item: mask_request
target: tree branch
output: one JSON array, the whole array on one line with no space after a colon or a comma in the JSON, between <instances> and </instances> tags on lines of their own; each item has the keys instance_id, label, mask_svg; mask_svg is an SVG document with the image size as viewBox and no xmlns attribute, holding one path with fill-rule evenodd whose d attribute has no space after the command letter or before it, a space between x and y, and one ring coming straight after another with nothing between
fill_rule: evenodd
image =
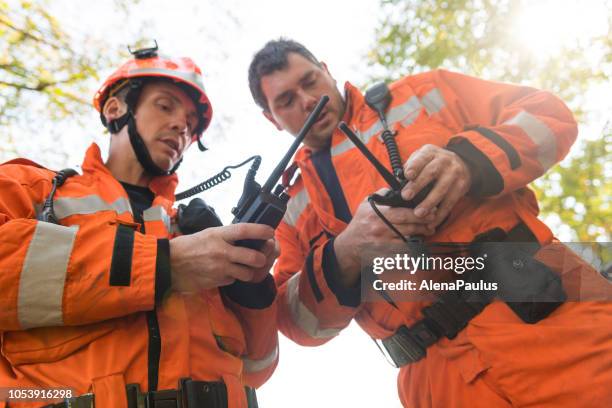
<instances>
[{"instance_id":1,"label":"tree branch","mask_svg":"<svg viewBox=\"0 0 612 408\"><path fill-rule=\"evenodd\" d=\"M1 16L0 17L0 23L13 30L21 34L26 37L38 42L45 44L57 50L61 50L61 47L46 40L45 39L25 30L14 25L8 20Z\"/></svg>"}]
</instances>

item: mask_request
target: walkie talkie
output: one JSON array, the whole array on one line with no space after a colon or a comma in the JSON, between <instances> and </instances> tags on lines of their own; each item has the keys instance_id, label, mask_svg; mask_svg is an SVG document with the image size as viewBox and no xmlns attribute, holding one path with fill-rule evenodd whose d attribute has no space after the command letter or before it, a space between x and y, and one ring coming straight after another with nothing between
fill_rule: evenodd
<instances>
[{"instance_id":1,"label":"walkie talkie","mask_svg":"<svg viewBox=\"0 0 612 408\"><path fill-rule=\"evenodd\" d=\"M319 117L322 110L329 100L329 96L323 95L307 119L288 151L269 177L265 184L261 187L252 179L249 183L245 183L244 192L237 205L232 211L235 217L232 223L251 223L264 224L276 228L284 216L289 196L284 192L285 187L281 185L276 185L292 157L309 131ZM253 249L259 249L265 244L263 240L237 240L236 245Z\"/></svg>"},{"instance_id":2,"label":"walkie talkie","mask_svg":"<svg viewBox=\"0 0 612 408\"><path fill-rule=\"evenodd\" d=\"M399 180L384 167L380 162L368 149L354 132L347 126L345 122L341 122L339 127L361 152L367 158L380 174L391 188L385 195L372 194L373 199L377 204L395 207L414 208L425 199L434 186L434 182L431 182L410 200L404 200L401 196L401 191L408 181L403 178Z\"/></svg>"},{"instance_id":3,"label":"walkie talkie","mask_svg":"<svg viewBox=\"0 0 612 408\"><path fill-rule=\"evenodd\" d=\"M381 82L369 88L365 94L365 101L368 106L377 113L383 127L381 138L386 147L389 156L393 174L400 181L404 180L403 168L399 150L395 141L395 132L390 131L385 112L389 105L392 98L387 83Z\"/></svg>"},{"instance_id":4,"label":"walkie talkie","mask_svg":"<svg viewBox=\"0 0 612 408\"><path fill-rule=\"evenodd\" d=\"M386 117L385 112L392 100L392 96L386 83L382 82L374 85L367 90L365 94L365 100L367 105L376 112L383 127L381 138L387 150L391 164L393 176L378 161L355 135L346 125L340 127L343 132L347 135L366 157L377 169L388 183L392 190L384 195L373 194L373 199L377 204L399 207L414 208L426 197L434 186L433 182L429 184L415 196L412 200L406 201L401 198L401 190L406 185L407 181L404 176L402 162L398 147L395 138L395 133L390 130ZM391 179L395 179L392 183Z\"/></svg>"}]
</instances>

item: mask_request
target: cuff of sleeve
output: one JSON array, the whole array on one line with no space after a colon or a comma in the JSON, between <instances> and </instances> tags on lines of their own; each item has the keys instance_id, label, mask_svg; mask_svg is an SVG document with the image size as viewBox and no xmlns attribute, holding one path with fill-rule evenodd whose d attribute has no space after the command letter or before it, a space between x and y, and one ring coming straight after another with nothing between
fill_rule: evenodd
<instances>
[{"instance_id":1,"label":"cuff of sleeve","mask_svg":"<svg viewBox=\"0 0 612 408\"><path fill-rule=\"evenodd\" d=\"M487 156L479 150L468 140L460 136L451 139L446 149L453 152L463 159L470 168L473 179L469 193L472 197L485 197L495 195L503 191L504 187L504 181L501 175Z\"/></svg>"},{"instance_id":2,"label":"cuff of sleeve","mask_svg":"<svg viewBox=\"0 0 612 408\"><path fill-rule=\"evenodd\" d=\"M360 281L353 287L346 287L340 283L338 276L340 271L333 245L335 239L331 238L326 244L323 250L322 265L323 272L327 285L336 297L341 306L358 307L361 301L360 297L361 293L361 288Z\"/></svg>"},{"instance_id":3,"label":"cuff of sleeve","mask_svg":"<svg viewBox=\"0 0 612 408\"><path fill-rule=\"evenodd\" d=\"M222 293L226 295L231 300L241 306L252 309L264 309L271 306L276 296L276 286L274 281L272 275L268 275L263 281L257 283L238 281L238 280L230 285L221 288Z\"/></svg>"},{"instance_id":4,"label":"cuff of sleeve","mask_svg":"<svg viewBox=\"0 0 612 408\"><path fill-rule=\"evenodd\" d=\"M155 280L155 303L160 304L169 290L171 286L170 257L169 239L157 239L157 245L156 273Z\"/></svg>"}]
</instances>

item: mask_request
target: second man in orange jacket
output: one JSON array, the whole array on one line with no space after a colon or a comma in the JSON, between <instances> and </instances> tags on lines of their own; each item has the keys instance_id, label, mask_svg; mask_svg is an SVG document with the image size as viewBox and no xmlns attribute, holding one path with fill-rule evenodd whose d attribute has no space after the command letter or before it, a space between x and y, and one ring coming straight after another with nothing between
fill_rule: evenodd
<instances>
[{"instance_id":1,"label":"second man in orange jacket","mask_svg":"<svg viewBox=\"0 0 612 408\"><path fill-rule=\"evenodd\" d=\"M480 305L409 302L366 301L360 298L360 252L364 245L402 243L364 199L387 185L385 181L337 126L344 120L376 158L390 167L391 156L381 139L382 122L358 89L347 82L341 94L327 66L299 43L284 39L267 43L253 58L249 71L249 85L254 99L273 126L295 134L323 94L331 99L296 155L294 167L300 170L289 190L291 197L286 215L276 233L282 252L274 270L279 290L279 330L299 344L311 346L323 344L338 335L354 318L371 337L380 341L400 369L398 383L400 399L406 407L504 407L517 406L550 407L588 407L612 404L612 335L612 304L590 302L566 303L533 322L502 302ZM470 243L482 240L525 241L550 249L542 262L550 271L593 273L592 269L563 245L554 245L551 230L537 218L538 208L534 193L526 186L562 159L576 138L577 127L570 110L555 96L537 89L482 80L440 69L402 78L389 85L391 100L384 116L394 134L407 183L401 193L408 200L432 181L435 187L416 209L380 207L381 212L401 235L422 235L427 243Z\"/></svg>"}]
</instances>

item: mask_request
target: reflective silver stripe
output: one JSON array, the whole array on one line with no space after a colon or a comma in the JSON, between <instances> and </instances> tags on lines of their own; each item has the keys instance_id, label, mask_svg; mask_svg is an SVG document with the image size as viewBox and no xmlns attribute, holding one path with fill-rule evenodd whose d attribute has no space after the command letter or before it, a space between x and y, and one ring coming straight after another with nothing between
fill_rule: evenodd
<instances>
[{"instance_id":1,"label":"reflective silver stripe","mask_svg":"<svg viewBox=\"0 0 612 408\"><path fill-rule=\"evenodd\" d=\"M310 200L305 188L303 188L300 192L290 199L287 206L287 210L283 218L284 222L294 227L295 227L300 216L308 204Z\"/></svg>"},{"instance_id":2,"label":"reflective silver stripe","mask_svg":"<svg viewBox=\"0 0 612 408\"><path fill-rule=\"evenodd\" d=\"M102 211L115 211L120 214L126 212L132 212L128 198L121 197L112 203L105 202L99 195L90 195L76 198L70 197L64 197L54 200L54 211L59 220L74 215L84 215L91 214Z\"/></svg>"},{"instance_id":3,"label":"reflective silver stripe","mask_svg":"<svg viewBox=\"0 0 612 408\"><path fill-rule=\"evenodd\" d=\"M432 115L438 112L446 106L442 95L438 89L436 87L430 91L423 97L421 101L426 110L429 115Z\"/></svg>"},{"instance_id":4,"label":"reflective silver stripe","mask_svg":"<svg viewBox=\"0 0 612 408\"><path fill-rule=\"evenodd\" d=\"M279 352L278 344L274 350L265 357L261 359L256 360L252 360L247 358L243 358L243 363L244 371L251 373L261 371L269 367L275 363L278 358Z\"/></svg>"},{"instance_id":5,"label":"reflective silver stripe","mask_svg":"<svg viewBox=\"0 0 612 408\"><path fill-rule=\"evenodd\" d=\"M405 102L389 110L386 116L389 126L392 127L395 123L400 122L405 126L412 124L418 115L422 106L417 97L413 96ZM382 132L383 128L381 123L378 121L365 131L361 132L355 132L364 144L368 143L372 136ZM353 143L348 138L342 142L331 148L331 155L334 156L344 153L354 147Z\"/></svg>"},{"instance_id":6,"label":"reflective silver stripe","mask_svg":"<svg viewBox=\"0 0 612 408\"><path fill-rule=\"evenodd\" d=\"M340 333L342 329L331 328L323 329L319 327L319 322L317 318L299 299L299 283L301 272L298 272L290 278L287 284L287 300L293 322L311 337L321 339L334 337Z\"/></svg>"},{"instance_id":7,"label":"reflective silver stripe","mask_svg":"<svg viewBox=\"0 0 612 408\"><path fill-rule=\"evenodd\" d=\"M169 230L169 232L171 235L182 234L182 231L181 231L179 226L178 223L177 223L173 221L171 224L171 230Z\"/></svg>"},{"instance_id":8,"label":"reflective silver stripe","mask_svg":"<svg viewBox=\"0 0 612 408\"><path fill-rule=\"evenodd\" d=\"M147 209L143 212L143 219L146 223L146 221L163 221L167 231L171 232L173 228L171 219L164 208L160 206L154 206Z\"/></svg>"},{"instance_id":9,"label":"reflective silver stripe","mask_svg":"<svg viewBox=\"0 0 612 408\"><path fill-rule=\"evenodd\" d=\"M64 288L68 265L76 235L78 230L78 226L67 227L45 222L38 222L26 255L20 276L18 300L18 320L23 329L46 326L63 325L62 304Z\"/></svg>"},{"instance_id":10,"label":"reflective silver stripe","mask_svg":"<svg viewBox=\"0 0 612 408\"><path fill-rule=\"evenodd\" d=\"M545 170L551 167L556 161L556 155L557 149L555 136L547 125L526 111L521 111L514 117L503 123L509 125L514 125L520 127L538 147L538 160L544 169Z\"/></svg>"},{"instance_id":11,"label":"reflective silver stripe","mask_svg":"<svg viewBox=\"0 0 612 408\"><path fill-rule=\"evenodd\" d=\"M351 149L355 147L351 140L347 138L346 139L336 145L331 147L330 149L330 153L332 157L342 154ZM361 134L357 131L355 131L356 135L363 141Z\"/></svg>"},{"instance_id":12,"label":"reflective silver stripe","mask_svg":"<svg viewBox=\"0 0 612 408\"><path fill-rule=\"evenodd\" d=\"M183 80L196 86L202 90L205 91L202 81L201 76L193 72L185 72L173 70L168 70L160 68L142 68L140 69L130 70L130 75L142 76L151 75L158 75L181 78Z\"/></svg>"}]
</instances>

